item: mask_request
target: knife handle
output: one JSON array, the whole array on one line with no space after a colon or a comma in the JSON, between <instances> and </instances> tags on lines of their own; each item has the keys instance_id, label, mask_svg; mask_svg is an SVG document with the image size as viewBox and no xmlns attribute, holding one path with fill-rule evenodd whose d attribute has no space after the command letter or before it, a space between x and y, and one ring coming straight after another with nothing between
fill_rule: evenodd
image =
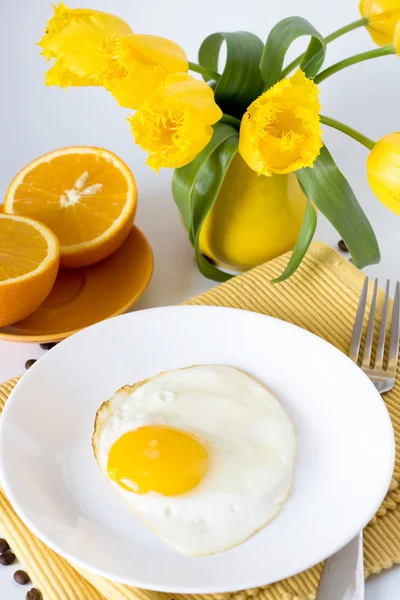
<instances>
[{"instance_id":1,"label":"knife handle","mask_svg":"<svg viewBox=\"0 0 400 600\"><path fill-rule=\"evenodd\" d=\"M365 594L362 531L360 534L326 561L321 577L317 593L316 600L364 600Z\"/></svg>"}]
</instances>

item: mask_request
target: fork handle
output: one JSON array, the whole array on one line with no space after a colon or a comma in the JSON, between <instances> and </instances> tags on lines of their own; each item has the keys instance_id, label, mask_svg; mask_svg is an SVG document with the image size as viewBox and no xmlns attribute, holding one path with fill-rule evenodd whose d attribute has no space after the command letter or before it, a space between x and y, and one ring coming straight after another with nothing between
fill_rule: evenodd
<instances>
[{"instance_id":1,"label":"fork handle","mask_svg":"<svg viewBox=\"0 0 400 600\"><path fill-rule=\"evenodd\" d=\"M362 531L358 536L326 561L317 592L316 600L364 600L365 595L364 578L363 549Z\"/></svg>"}]
</instances>

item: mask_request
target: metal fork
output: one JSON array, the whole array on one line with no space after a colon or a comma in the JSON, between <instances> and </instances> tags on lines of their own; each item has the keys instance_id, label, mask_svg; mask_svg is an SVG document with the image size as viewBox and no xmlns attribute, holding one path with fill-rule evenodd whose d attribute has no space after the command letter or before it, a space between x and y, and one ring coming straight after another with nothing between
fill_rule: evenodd
<instances>
[{"instance_id":1,"label":"metal fork","mask_svg":"<svg viewBox=\"0 0 400 600\"><path fill-rule=\"evenodd\" d=\"M400 283L396 282L392 319L390 327L390 337L387 367L384 369L384 355L385 349L390 281L387 280L375 361L371 367L371 360L375 318L378 280L375 279L365 342L364 352L361 362L361 369L371 380L380 393L386 392L393 388L395 381L399 349L399 329ZM349 353L350 358L357 363L359 357L368 289L368 278L366 278L363 286L355 320Z\"/></svg>"},{"instance_id":2,"label":"metal fork","mask_svg":"<svg viewBox=\"0 0 400 600\"><path fill-rule=\"evenodd\" d=\"M396 282L391 322L388 329L388 306L390 286L391 281L387 280L383 304L375 360L371 359L374 333L374 327L377 310L377 300L378 280L375 279L370 308L364 350L361 357L360 352L365 315L368 291L368 278L366 278L363 286L355 319L349 352L350 358L357 364L361 361L360 367L370 379L381 394L394 388L399 352L400 316L400 283ZM317 592L316 600L364 600L363 551L362 532L342 549L326 561ZM388 335L387 328L390 333L389 347L386 365L384 360L386 343Z\"/></svg>"}]
</instances>

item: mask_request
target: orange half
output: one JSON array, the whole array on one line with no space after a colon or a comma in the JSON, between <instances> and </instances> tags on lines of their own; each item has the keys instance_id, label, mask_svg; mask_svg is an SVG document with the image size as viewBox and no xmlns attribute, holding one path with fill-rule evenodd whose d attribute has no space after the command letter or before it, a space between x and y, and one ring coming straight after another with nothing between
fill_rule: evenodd
<instances>
[{"instance_id":1,"label":"orange half","mask_svg":"<svg viewBox=\"0 0 400 600\"><path fill-rule=\"evenodd\" d=\"M59 246L57 238L46 226L31 219L19 216L0 214L0 327L11 324L26 317L37 309L50 292L57 274L59 263Z\"/></svg>"},{"instance_id":2,"label":"orange half","mask_svg":"<svg viewBox=\"0 0 400 600\"><path fill-rule=\"evenodd\" d=\"M59 341L81 329L100 321L125 312L140 298L150 281L153 270L153 257L150 245L139 229L134 225L127 238L118 250L109 257L91 266L74 269L60 269L54 285L49 295L37 310L21 321L0 329L0 338L8 341L41 342Z\"/></svg>"},{"instance_id":3,"label":"orange half","mask_svg":"<svg viewBox=\"0 0 400 600\"><path fill-rule=\"evenodd\" d=\"M25 167L14 179L9 187L4 204L4 213L28 216L44 223L57 235L60 243L61 267L77 267L90 265L111 255L124 241L131 230L136 210L137 196L136 184L132 173L123 161L113 153L105 149L84 146L59 149L40 157Z\"/></svg>"}]
</instances>

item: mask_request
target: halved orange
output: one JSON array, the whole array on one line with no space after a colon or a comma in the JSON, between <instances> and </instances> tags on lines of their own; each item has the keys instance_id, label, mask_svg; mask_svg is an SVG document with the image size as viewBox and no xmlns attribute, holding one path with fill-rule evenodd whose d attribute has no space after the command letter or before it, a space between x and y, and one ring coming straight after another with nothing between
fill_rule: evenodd
<instances>
[{"instance_id":1,"label":"halved orange","mask_svg":"<svg viewBox=\"0 0 400 600\"><path fill-rule=\"evenodd\" d=\"M90 265L112 254L123 242L131 230L136 210L137 192L133 175L127 166L118 156L106 149L82 146L59 149L40 157L25 167L13 180L7 192L4 204L4 212L10 214L18 214L34 218L46 224L58 237L60 244L61 267L76 267Z\"/></svg>"},{"instance_id":2,"label":"halved orange","mask_svg":"<svg viewBox=\"0 0 400 600\"><path fill-rule=\"evenodd\" d=\"M59 263L59 244L56 236L44 225L31 219L19 216L0 214L0 326L8 325L25 318L39 307L51 291L58 271Z\"/></svg>"}]
</instances>

